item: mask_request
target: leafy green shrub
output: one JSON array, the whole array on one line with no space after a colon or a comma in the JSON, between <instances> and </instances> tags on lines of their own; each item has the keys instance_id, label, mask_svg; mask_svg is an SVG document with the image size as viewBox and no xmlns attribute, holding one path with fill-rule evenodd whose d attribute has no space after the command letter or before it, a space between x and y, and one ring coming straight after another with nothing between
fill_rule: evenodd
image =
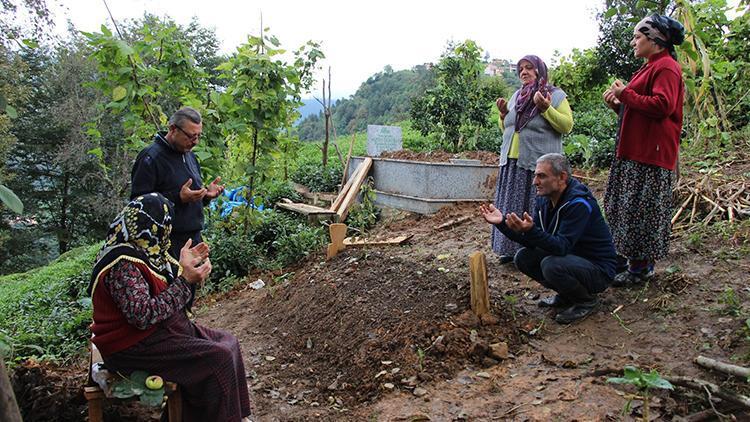
<instances>
[{"instance_id":1,"label":"leafy green shrub","mask_svg":"<svg viewBox=\"0 0 750 422\"><path fill-rule=\"evenodd\" d=\"M500 148L502 144L502 132L497 124L493 124L492 126L479 130L476 142L476 149L479 150L488 151L498 153L500 152Z\"/></svg>"},{"instance_id":2,"label":"leafy green shrub","mask_svg":"<svg viewBox=\"0 0 750 422\"><path fill-rule=\"evenodd\" d=\"M0 336L6 344L5 358L10 361L32 357L54 359L66 358L81 350L90 334L88 328L91 321L91 301L86 292L94 259L100 245L97 244L74 249L61 256L49 265L26 272L0 277Z\"/></svg>"},{"instance_id":3,"label":"leafy green shrub","mask_svg":"<svg viewBox=\"0 0 750 422\"><path fill-rule=\"evenodd\" d=\"M272 180L265 183L258 189L257 195L261 197L264 205L267 207L272 207L283 198L287 198L295 202L300 202L302 199L296 191L291 183L287 181L282 181Z\"/></svg>"},{"instance_id":4,"label":"leafy green shrub","mask_svg":"<svg viewBox=\"0 0 750 422\"><path fill-rule=\"evenodd\" d=\"M377 221L379 216L379 210L374 206L375 194L373 187L373 180L370 176L365 184L364 182L360 190L361 202L355 204L351 209L346 219L347 225L351 228L356 229L359 233L363 234L373 227Z\"/></svg>"},{"instance_id":5,"label":"leafy green shrub","mask_svg":"<svg viewBox=\"0 0 750 422\"><path fill-rule=\"evenodd\" d=\"M280 267L286 266L299 261L307 256L312 252L321 248L326 242L326 238L325 231L320 227L311 227L304 224L300 223L295 232L284 234L271 244L275 253L275 263Z\"/></svg>"},{"instance_id":6,"label":"leafy green shrub","mask_svg":"<svg viewBox=\"0 0 750 422\"><path fill-rule=\"evenodd\" d=\"M564 152L574 166L604 168L610 167L615 154L615 138L617 131L617 115L610 110L598 99L596 103L582 103L580 108L573 111L574 123L572 132L564 137L563 142Z\"/></svg>"},{"instance_id":7,"label":"leafy green shrub","mask_svg":"<svg viewBox=\"0 0 750 422\"><path fill-rule=\"evenodd\" d=\"M585 167L606 168L610 166L615 155L615 143L613 139L606 139L601 141L582 134L576 134L563 137L563 152L569 160L571 164L576 167Z\"/></svg>"},{"instance_id":8,"label":"leafy green shrub","mask_svg":"<svg viewBox=\"0 0 750 422\"><path fill-rule=\"evenodd\" d=\"M215 235L207 234L206 239L211 246L210 259L211 257L212 270L210 278L210 283L218 283L224 278L232 276L241 277L247 275L249 269L253 267L265 267L264 263L265 259L262 248L255 243L251 236L241 234L241 232L221 235L217 232Z\"/></svg>"},{"instance_id":9,"label":"leafy green shrub","mask_svg":"<svg viewBox=\"0 0 750 422\"><path fill-rule=\"evenodd\" d=\"M213 268L209 284L220 285L227 279L245 277L251 269L276 269L293 263L321 247L326 241L324 229L317 227L311 227L301 219L291 215L269 209L257 212L247 208L241 208L227 220L212 221L204 235L211 248L211 260ZM216 289L215 285L208 289Z\"/></svg>"},{"instance_id":10,"label":"leafy green shrub","mask_svg":"<svg viewBox=\"0 0 750 422\"><path fill-rule=\"evenodd\" d=\"M342 168L330 162L328 166L324 168L318 163L305 163L301 165L295 170L291 176L292 180L307 187L314 192L333 192L337 190L337 186L341 182L342 176Z\"/></svg>"},{"instance_id":11,"label":"leafy green shrub","mask_svg":"<svg viewBox=\"0 0 750 422\"><path fill-rule=\"evenodd\" d=\"M618 120L617 115L603 104L584 105L578 110L574 110L573 114L574 118L574 125L572 134L583 134L599 140L610 139L614 139L616 135Z\"/></svg>"}]
</instances>

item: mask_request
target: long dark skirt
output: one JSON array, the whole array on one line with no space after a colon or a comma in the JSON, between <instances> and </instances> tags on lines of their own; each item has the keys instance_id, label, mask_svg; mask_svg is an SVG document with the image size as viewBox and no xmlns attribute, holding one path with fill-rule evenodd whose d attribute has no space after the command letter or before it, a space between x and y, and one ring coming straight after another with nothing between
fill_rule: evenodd
<instances>
[{"instance_id":1,"label":"long dark skirt","mask_svg":"<svg viewBox=\"0 0 750 422\"><path fill-rule=\"evenodd\" d=\"M655 261L666 257L669 249L669 241L671 230L672 188L674 180L674 172L657 166L644 164L627 159L615 159L611 167L604 202L606 217L611 229L615 246L619 254L632 259Z\"/></svg>"},{"instance_id":2,"label":"long dark skirt","mask_svg":"<svg viewBox=\"0 0 750 422\"><path fill-rule=\"evenodd\" d=\"M507 164L500 167L496 187L494 206L505 214L514 212L521 217L525 211L532 214L536 199L536 188L532 185L534 172L517 167L515 159L508 159ZM491 233L492 248L497 254L513 256L522 246L503 235L499 230L492 226Z\"/></svg>"},{"instance_id":3,"label":"long dark skirt","mask_svg":"<svg viewBox=\"0 0 750 422\"><path fill-rule=\"evenodd\" d=\"M244 367L238 341L234 336L224 331L211 329L192 323L184 314L180 313L165 321L156 332L134 346L104 358L105 364L109 369L125 373L129 373L135 370L142 370L178 384L183 396L183 421L221 421L234 422L250 415L251 411Z\"/></svg>"}]
</instances>

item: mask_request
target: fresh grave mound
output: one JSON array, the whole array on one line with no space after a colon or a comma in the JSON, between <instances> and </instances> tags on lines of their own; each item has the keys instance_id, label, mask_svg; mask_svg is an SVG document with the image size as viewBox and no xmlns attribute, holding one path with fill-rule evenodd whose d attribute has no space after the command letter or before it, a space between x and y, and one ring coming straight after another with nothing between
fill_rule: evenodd
<instances>
[{"instance_id":1,"label":"fresh grave mound","mask_svg":"<svg viewBox=\"0 0 750 422\"><path fill-rule=\"evenodd\" d=\"M437 378L449 379L459 370L472 363L479 366L495 364L500 356L491 352L490 343L501 343L492 350L508 345L513 350L521 343L514 321L506 314L499 314L499 309L493 309L496 317L485 319L483 325L469 310L469 274L446 273L421 262L412 262L389 254L387 249L346 251L326 263L313 267L260 301L257 312L263 316L259 331L276 333L278 343L274 346L272 364L262 366L259 371L267 371L276 380L275 384L285 386L285 394L292 399L353 405L377 398L381 392L397 389L414 390L422 383Z\"/></svg>"},{"instance_id":2,"label":"fresh grave mound","mask_svg":"<svg viewBox=\"0 0 750 422\"><path fill-rule=\"evenodd\" d=\"M407 150L399 150L397 151L389 151L381 153L380 158L396 159L403 160L416 161L433 162L437 163L442 162L447 163L452 159L469 159L480 160L483 165L499 165L499 156L495 153L487 151L469 151L457 154L440 150L420 152L416 152Z\"/></svg>"}]
</instances>

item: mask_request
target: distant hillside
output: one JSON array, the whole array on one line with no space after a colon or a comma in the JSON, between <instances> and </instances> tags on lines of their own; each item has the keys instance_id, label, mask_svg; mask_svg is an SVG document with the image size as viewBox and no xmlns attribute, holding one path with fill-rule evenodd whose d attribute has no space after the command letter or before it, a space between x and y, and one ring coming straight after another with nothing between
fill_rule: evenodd
<instances>
[{"instance_id":1,"label":"distant hillside","mask_svg":"<svg viewBox=\"0 0 750 422\"><path fill-rule=\"evenodd\" d=\"M311 115L316 115L322 112L323 108L318 101L313 98L309 99L302 99L303 105L297 109L301 114L300 118L295 122L295 126L298 124L306 118Z\"/></svg>"},{"instance_id":2,"label":"distant hillside","mask_svg":"<svg viewBox=\"0 0 750 422\"><path fill-rule=\"evenodd\" d=\"M337 101L333 107L333 121L338 135L346 134L366 129L367 124L387 124L408 119L412 98L420 95L427 89L434 85L434 76L431 70L424 65L420 65L408 70L394 71L390 66L386 66L383 71L376 74L367 79L351 97ZM325 137L324 121L321 108L318 108L318 113L309 115L300 122L298 126L300 140L317 140Z\"/></svg>"}]
</instances>

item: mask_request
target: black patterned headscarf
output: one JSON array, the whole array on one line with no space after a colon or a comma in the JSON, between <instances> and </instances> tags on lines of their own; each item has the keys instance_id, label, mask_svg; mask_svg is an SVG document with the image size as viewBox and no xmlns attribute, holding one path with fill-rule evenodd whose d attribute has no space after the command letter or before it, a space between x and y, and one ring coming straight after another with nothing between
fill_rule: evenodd
<instances>
[{"instance_id":1,"label":"black patterned headscarf","mask_svg":"<svg viewBox=\"0 0 750 422\"><path fill-rule=\"evenodd\" d=\"M520 77L521 69L521 62L526 61L532 64L537 74L536 80L523 86L519 91L515 101L516 120L515 131L520 131L532 119L540 113L533 100L534 95L538 91L545 95L559 88L553 86L548 83L548 70L546 65L542 59L535 55L527 55L520 59L517 64L517 70Z\"/></svg>"},{"instance_id":2,"label":"black patterned headscarf","mask_svg":"<svg viewBox=\"0 0 750 422\"><path fill-rule=\"evenodd\" d=\"M159 193L150 193L136 198L129 203L125 207L110 225L104 244L97 255L89 290L91 294L101 273L123 259L145 263L155 274L169 283L173 282L174 277L179 271L179 264L168 253L170 246L170 233L172 229L172 220L174 213L171 202Z\"/></svg>"},{"instance_id":3,"label":"black patterned headscarf","mask_svg":"<svg viewBox=\"0 0 750 422\"><path fill-rule=\"evenodd\" d=\"M648 38L660 46L668 50L672 56L676 59L675 52L675 46L683 44L685 31L683 25L678 21L667 16L655 14L644 18L636 25L636 30L642 33Z\"/></svg>"}]
</instances>

